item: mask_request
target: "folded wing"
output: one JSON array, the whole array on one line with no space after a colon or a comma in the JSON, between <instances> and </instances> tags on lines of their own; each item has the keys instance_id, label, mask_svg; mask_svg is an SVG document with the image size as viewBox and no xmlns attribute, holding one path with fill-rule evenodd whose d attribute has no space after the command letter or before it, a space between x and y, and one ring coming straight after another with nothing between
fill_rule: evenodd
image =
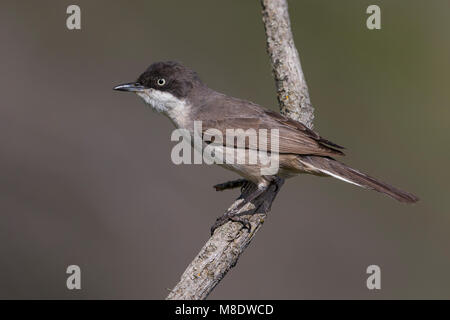
<instances>
[{"instance_id":1,"label":"folded wing","mask_svg":"<svg viewBox=\"0 0 450 320\"><path fill-rule=\"evenodd\" d=\"M223 139L223 144L229 147L232 145L236 148L243 147L250 149L265 151L274 151L274 144L270 142L274 139L278 141L279 148L278 153L283 154L315 155L326 156L330 156L343 155L342 147L321 137L317 133L298 122L271 111L262 109L261 111L255 114L229 115L220 119L208 120L203 120L202 125L202 129L205 141L211 141L214 131L213 129L218 130L222 133ZM266 133L266 139L264 139L264 133Z\"/></svg>"}]
</instances>

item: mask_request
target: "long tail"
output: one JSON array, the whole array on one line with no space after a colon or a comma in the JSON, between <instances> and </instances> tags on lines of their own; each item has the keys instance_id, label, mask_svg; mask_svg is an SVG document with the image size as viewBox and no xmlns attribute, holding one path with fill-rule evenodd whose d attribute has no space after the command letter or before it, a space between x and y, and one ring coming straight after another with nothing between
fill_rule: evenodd
<instances>
[{"instance_id":1,"label":"long tail","mask_svg":"<svg viewBox=\"0 0 450 320\"><path fill-rule=\"evenodd\" d=\"M319 156L302 156L298 159L303 165L314 173L323 174L357 185L361 187L378 191L387 195L401 202L410 203L418 202L419 198L412 194L398 189L386 183L379 181L374 178L349 167L346 165L333 159Z\"/></svg>"}]
</instances>

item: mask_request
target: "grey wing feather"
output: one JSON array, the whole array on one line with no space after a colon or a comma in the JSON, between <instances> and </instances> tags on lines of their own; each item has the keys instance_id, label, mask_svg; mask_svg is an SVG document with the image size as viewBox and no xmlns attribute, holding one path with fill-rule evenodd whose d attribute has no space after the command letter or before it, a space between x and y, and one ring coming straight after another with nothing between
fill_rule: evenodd
<instances>
[{"instance_id":1,"label":"grey wing feather","mask_svg":"<svg viewBox=\"0 0 450 320\"><path fill-rule=\"evenodd\" d=\"M343 151L337 150L343 147L323 138L318 134L301 123L283 116L275 112L263 108L257 105L247 101L236 99L227 104L215 107L214 119L202 119L203 133L207 133L207 130L213 128L221 131L224 138L223 143L227 143L227 129L242 129L242 131L234 132L240 134L241 138L245 138L245 148L267 151L271 151L271 138L278 138L279 146L279 153L284 153L304 155L315 155L328 156L343 155ZM266 146L260 144L257 140L248 138L258 134L258 129L267 129L268 137ZM269 130L278 128L278 136ZM240 147L236 138L233 143L235 147Z\"/></svg>"}]
</instances>

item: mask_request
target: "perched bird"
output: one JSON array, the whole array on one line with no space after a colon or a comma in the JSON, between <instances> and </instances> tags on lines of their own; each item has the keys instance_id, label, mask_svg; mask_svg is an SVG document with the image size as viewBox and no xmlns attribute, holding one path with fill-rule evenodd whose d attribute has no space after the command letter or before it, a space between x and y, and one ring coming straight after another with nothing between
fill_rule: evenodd
<instances>
[{"instance_id":1,"label":"perched bird","mask_svg":"<svg viewBox=\"0 0 450 320\"><path fill-rule=\"evenodd\" d=\"M243 161L260 151L272 152L271 146L258 144L246 141L244 145L240 145L235 141L230 145L224 138L222 152L233 157L224 159L224 163L219 165L236 172L249 181L255 183L259 188L245 200L251 201L261 194L272 183L277 183L278 178L286 178L305 173L336 178L354 185L383 193L401 202L413 203L419 200L415 195L401 190L335 160L336 156L343 156L342 147L324 138L301 123L269 110L249 101L239 99L214 91L201 81L197 73L177 62L170 61L152 63L135 82L115 86L114 90L134 92L155 110L167 116L177 128L184 129L194 136L194 121L202 121L202 134L212 128L221 132L225 138L229 129L241 129L241 133L253 128L256 133L263 129L272 130L277 129L279 169L274 175L262 174L262 164ZM239 150L246 159L237 159ZM236 214L242 206L235 210Z\"/></svg>"}]
</instances>

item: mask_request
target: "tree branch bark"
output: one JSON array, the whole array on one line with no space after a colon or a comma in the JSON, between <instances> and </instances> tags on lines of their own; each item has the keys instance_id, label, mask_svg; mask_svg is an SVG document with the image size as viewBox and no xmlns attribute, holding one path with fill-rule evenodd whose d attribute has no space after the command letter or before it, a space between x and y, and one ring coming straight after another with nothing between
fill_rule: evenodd
<instances>
[{"instance_id":1,"label":"tree branch bark","mask_svg":"<svg viewBox=\"0 0 450 320\"><path fill-rule=\"evenodd\" d=\"M251 232L243 228L241 224L236 222L228 222L216 230L184 272L178 284L173 288L166 300L198 300L205 299L231 268L235 266L240 256L253 239L265 220L273 202L283 183L282 181L278 186L272 185L259 197L242 208L240 212L249 211L256 214L247 216L251 225ZM295 46L291 30L287 4L287 0L261 0L263 21L267 39L267 51L270 57L277 90L278 99L281 113L295 120L300 121L312 129L314 109L311 104L307 87L300 63L298 52ZM249 194L257 187L249 183L242 188L242 194L230 207L227 212L233 209Z\"/></svg>"},{"instance_id":2,"label":"tree branch bark","mask_svg":"<svg viewBox=\"0 0 450 320\"><path fill-rule=\"evenodd\" d=\"M311 129L313 128L314 113L314 109L310 101L308 87L302 69L298 52L294 43L288 11L287 0L261 0L262 8L262 17L266 33L267 45L267 50L271 59L272 67L277 89L277 96L281 113L304 124Z\"/></svg>"}]
</instances>

